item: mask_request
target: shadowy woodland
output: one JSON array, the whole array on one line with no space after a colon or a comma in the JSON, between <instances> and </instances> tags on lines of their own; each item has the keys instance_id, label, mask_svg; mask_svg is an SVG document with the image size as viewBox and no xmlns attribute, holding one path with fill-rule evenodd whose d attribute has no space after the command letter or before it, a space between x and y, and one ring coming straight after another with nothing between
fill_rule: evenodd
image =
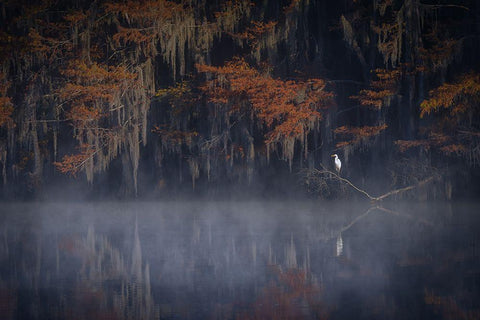
<instances>
[{"instance_id":1,"label":"shadowy woodland","mask_svg":"<svg viewBox=\"0 0 480 320\"><path fill-rule=\"evenodd\" d=\"M413 193L399 192L404 197L447 199L475 196L479 192L480 130L479 116L480 88L479 57L480 51L480 4L473 0L440 1L420 0L293 0L237 1L173 0L102 1L4 0L0 2L0 150L1 192L4 198L64 196L70 191L92 196L154 197L188 194L223 196L245 192L252 195L290 195L309 194L314 197L337 198L356 195L341 181L318 173L322 170L333 170L332 153L338 153L343 163L340 176L372 195L429 183Z\"/></svg>"}]
</instances>

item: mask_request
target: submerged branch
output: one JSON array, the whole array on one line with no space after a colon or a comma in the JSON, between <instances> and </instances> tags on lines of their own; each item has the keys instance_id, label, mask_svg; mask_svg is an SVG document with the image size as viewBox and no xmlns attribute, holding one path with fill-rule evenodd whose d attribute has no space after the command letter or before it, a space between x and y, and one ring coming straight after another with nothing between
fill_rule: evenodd
<instances>
[{"instance_id":1,"label":"submerged branch","mask_svg":"<svg viewBox=\"0 0 480 320\"><path fill-rule=\"evenodd\" d=\"M432 176L428 178L421 181L414 185L409 186L391 191L374 199L375 201L379 201L392 195L393 195L407 191L421 186L428 183L434 179L434 177Z\"/></svg>"}]
</instances>

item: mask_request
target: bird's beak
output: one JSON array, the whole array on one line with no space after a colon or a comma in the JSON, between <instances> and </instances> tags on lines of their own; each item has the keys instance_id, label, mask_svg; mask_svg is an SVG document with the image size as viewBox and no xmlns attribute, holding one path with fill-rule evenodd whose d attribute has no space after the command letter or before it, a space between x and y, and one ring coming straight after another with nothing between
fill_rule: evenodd
<instances>
[{"instance_id":1,"label":"bird's beak","mask_svg":"<svg viewBox=\"0 0 480 320\"><path fill-rule=\"evenodd\" d=\"M335 157L335 155L331 155L331 157Z\"/></svg>"}]
</instances>

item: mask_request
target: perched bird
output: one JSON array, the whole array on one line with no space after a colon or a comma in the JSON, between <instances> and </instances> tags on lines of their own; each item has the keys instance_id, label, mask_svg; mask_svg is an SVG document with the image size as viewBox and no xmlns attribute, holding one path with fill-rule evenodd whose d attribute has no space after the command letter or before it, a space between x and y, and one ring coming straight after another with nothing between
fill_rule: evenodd
<instances>
[{"instance_id":1,"label":"perched bird","mask_svg":"<svg viewBox=\"0 0 480 320\"><path fill-rule=\"evenodd\" d=\"M335 157L334 162L335 160L335 167L338 174L339 174L341 169L341 165L342 165L340 160L337 154L334 154L330 156Z\"/></svg>"}]
</instances>

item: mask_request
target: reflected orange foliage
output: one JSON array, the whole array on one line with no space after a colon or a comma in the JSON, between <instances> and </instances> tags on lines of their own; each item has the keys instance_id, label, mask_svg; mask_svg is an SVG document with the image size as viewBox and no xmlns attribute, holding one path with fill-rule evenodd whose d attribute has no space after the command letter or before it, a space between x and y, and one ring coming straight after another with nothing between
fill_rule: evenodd
<instances>
[{"instance_id":1,"label":"reflected orange foliage","mask_svg":"<svg viewBox=\"0 0 480 320\"><path fill-rule=\"evenodd\" d=\"M472 320L480 318L480 310L478 309L469 310L459 305L453 297L449 296L444 297L436 295L433 291L425 290L424 297L425 304L430 305L433 307L436 313L441 315L442 319L451 320Z\"/></svg>"},{"instance_id":2,"label":"reflected orange foliage","mask_svg":"<svg viewBox=\"0 0 480 320\"><path fill-rule=\"evenodd\" d=\"M291 269L283 270L277 266L272 266L272 272L275 278L264 288L252 307L253 310L249 310L241 313L237 318L242 320L251 319L309 319L313 317L316 319L328 319L328 311L322 306L320 301L321 291L320 287L311 281L305 271L298 269Z\"/></svg>"}]
</instances>

